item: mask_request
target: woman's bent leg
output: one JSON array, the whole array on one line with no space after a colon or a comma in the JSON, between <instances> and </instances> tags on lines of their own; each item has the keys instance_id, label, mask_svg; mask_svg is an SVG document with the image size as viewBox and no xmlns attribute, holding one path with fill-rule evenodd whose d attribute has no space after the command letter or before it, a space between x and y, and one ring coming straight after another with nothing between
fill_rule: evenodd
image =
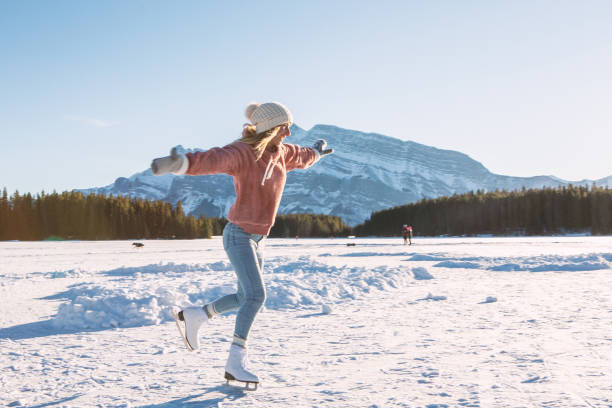
<instances>
[{"instance_id":1,"label":"woman's bent leg","mask_svg":"<svg viewBox=\"0 0 612 408\"><path fill-rule=\"evenodd\" d=\"M240 304L240 297L238 293L233 293L235 294L226 295L222 297L207 305L208 309L207 312L211 318L212 317L218 314L222 314L228 312L233 311L239 308Z\"/></svg>"}]
</instances>

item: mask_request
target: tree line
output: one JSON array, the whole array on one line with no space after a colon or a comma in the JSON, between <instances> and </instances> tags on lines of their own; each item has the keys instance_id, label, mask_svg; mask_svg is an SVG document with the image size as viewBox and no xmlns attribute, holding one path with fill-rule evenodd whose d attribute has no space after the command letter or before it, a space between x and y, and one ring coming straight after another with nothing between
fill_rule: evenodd
<instances>
[{"instance_id":1,"label":"tree line","mask_svg":"<svg viewBox=\"0 0 612 408\"><path fill-rule=\"evenodd\" d=\"M81 192L45 193L38 194L34 197L30 194L20 195L17 190L10 198L5 187L0 198L0 240L28 240L61 239L93 240L177 238L181 239L208 238L213 234L219 220L202 217L186 216L180 202L176 206L160 201L152 201L121 196L94 194L85 195Z\"/></svg>"},{"instance_id":2,"label":"tree line","mask_svg":"<svg viewBox=\"0 0 612 408\"><path fill-rule=\"evenodd\" d=\"M612 189L594 186L589 187L566 187L487 192L481 191L432 199L424 199L418 202L374 212L367 221L353 228L346 225L340 217L314 214L278 214L269 237L322 237L355 235L399 236L402 224L411 224L417 236L467 236L479 234L508 235L546 235L570 232L586 232L595 235L612 234ZM227 220L223 218L185 216L181 202L174 206L166 202L99 194L85 195L77 191L49 194L21 195L16 191L10 198L5 187L0 196L0 240L77 239L82 240L137 239L179 239L208 238L212 235L221 235Z\"/></svg>"},{"instance_id":3,"label":"tree line","mask_svg":"<svg viewBox=\"0 0 612 408\"><path fill-rule=\"evenodd\" d=\"M277 215L275 223L272 228L269 235L271 237L322 237L345 236L351 234L351 228L345 224L341 218L336 216L303 213L301 214L281 214Z\"/></svg>"},{"instance_id":4,"label":"tree line","mask_svg":"<svg viewBox=\"0 0 612 408\"><path fill-rule=\"evenodd\" d=\"M612 190L594 185L590 187L570 185L566 187L487 192L481 190L459 195L429 199L372 213L370 219L354 228L355 235L369 235L388 236L399 235L403 224L412 225L416 235L428 236L468 236L478 234L511 235L546 235L573 232L586 232L595 235L612 234Z\"/></svg>"},{"instance_id":5,"label":"tree line","mask_svg":"<svg viewBox=\"0 0 612 408\"><path fill-rule=\"evenodd\" d=\"M181 202L174 206L164 201L153 201L121 196L94 194L85 195L77 191L47 194L43 192L33 197L30 193L22 195L17 191L9 197L5 187L0 196L0 240L34 240L57 239L94 240L129 239L182 239L209 238L213 235L221 235L227 222L226 218L214 218L185 216ZM309 214L279 215L270 235L277 237L322 237L346 235L351 231L339 217Z\"/></svg>"}]
</instances>

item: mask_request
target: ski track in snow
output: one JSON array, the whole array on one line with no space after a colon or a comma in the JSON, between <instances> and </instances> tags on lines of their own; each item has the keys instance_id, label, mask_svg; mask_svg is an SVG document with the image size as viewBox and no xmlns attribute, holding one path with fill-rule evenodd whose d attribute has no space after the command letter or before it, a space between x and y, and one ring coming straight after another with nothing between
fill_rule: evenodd
<instances>
[{"instance_id":1,"label":"ski track in snow","mask_svg":"<svg viewBox=\"0 0 612 408\"><path fill-rule=\"evenodd\" d=\"M247 392L226 386L222 378L234 322L234 314L218 317L202 330L202 350L192 353L185 350L168 310L173 305L201 305L235 289L235 277L217 236L211 240L179 241L145 241L142 249L131 248L131 242L0 242L0 406L21 407L65 406L144 407L521 407L612 407L612 237L469 238L416 239L414 246L400 245L401 239L269 239L265 253L266 307L258 317L250 336L251 365L263 381L258 391Z\"/></svg>"}]
</instances>

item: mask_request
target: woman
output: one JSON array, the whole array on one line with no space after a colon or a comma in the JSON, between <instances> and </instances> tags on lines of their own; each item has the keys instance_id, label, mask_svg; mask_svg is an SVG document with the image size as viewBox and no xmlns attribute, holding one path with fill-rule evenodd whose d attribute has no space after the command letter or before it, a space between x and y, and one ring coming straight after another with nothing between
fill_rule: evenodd
<instances>
[{"instance_id":1,"label":"woman","mask_svg":"<svg viewBox=\"0 0 612 408\"><path fill-rule=\"evenodd\" d=\"M259 378L247 369L247 338L256 315L265 302L265 289L262 277L263 267L263 244L275 220L288 171L310 167L323 156L332 153L333 149L325 149L327 143L321 139L317 140L312 148L302 148L296 145L284 144L283 140L290 135L290 127L293 121L290 111L280 103L273 102L261 104L253 103L247 106L246 115L250 122L243 127L242 138L222 148L213 148L205 152L189 153L180 156L174 147L169 156L152 160L151 169L156 176L170 173L193 175L224 173L233 176L236 193L236 199L227 216L228 222L223 232L223 242L224 248L235 270L238 280L238 293L227 295L203 307L193 307L182 310L174 317L188 349L192 351L199 348L198 332L200 327L218 314L237 310L234 334L225 370L225 379L245 382L247 387L252 383L257 387Z\"/></svg>"}]
</instances>

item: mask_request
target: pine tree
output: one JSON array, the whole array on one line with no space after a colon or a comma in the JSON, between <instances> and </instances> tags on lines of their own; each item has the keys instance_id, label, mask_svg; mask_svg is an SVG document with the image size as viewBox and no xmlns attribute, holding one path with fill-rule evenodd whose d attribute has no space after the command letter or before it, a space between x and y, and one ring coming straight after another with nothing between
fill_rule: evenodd
<instances>
[{"instance_id":1,"label":"pine tree","mask_svg":"<svg viewBox=\"0 0 612 408\"><path fill-rule=\"evenodd\" d=\"M10 239L9 224L9 220L11 216L11 211L8 194L6 187L4 187L2 191L2 195L0 197L0 240L6 240Z\"/></svg>"}]
</instances>

